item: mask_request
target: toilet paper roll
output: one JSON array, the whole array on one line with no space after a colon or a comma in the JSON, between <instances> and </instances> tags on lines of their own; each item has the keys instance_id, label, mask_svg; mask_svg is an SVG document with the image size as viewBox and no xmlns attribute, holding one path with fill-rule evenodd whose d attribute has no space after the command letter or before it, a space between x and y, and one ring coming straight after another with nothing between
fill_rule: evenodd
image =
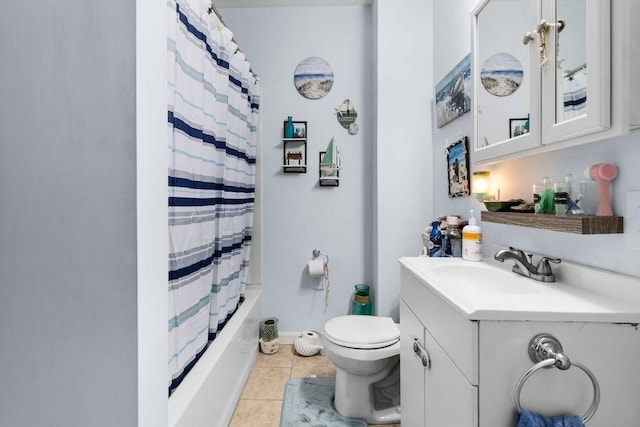
<instances>
[{"instance_id":1,"label":"toilet paper roll","mask_svg":"<svg viewBox=\"0 0 640 427\"><path fill-rule=\"evenodd\" d=\"M310 260L308 263L308 270L311 277L320 277L324 275L324 261L319 259L315 259L317 260Z\"/></svg>"}]
</instances>

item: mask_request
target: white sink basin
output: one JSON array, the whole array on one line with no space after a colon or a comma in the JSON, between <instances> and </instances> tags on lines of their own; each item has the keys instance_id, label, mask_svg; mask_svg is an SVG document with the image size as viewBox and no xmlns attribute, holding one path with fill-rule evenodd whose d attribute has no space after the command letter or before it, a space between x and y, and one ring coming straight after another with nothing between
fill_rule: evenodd
<instances>
[{"instance_id":1,"label":"white sink basin","mask_svg":"<svg viewBox=\"0 0 640 427\"><path fill-rule=\"evenodd\" d=\"M489 258L479 262L466 261L459 258L442 258L412 257L400 259L400 263L407 267L421 282L462 313L466 318L474 320L532 320L555 321L585 321L640 322L640 279L563 261L560 265L552 265L557 282L547 283L539 282L512 272L513 261L509 260L501 263Z\"/></svg>"},{"instance_id":2,"label":"white sink basin","mask_svg":"<svg viewBox=\"0 0 640 427\"><path fill-rule=\"evenodd\" d=\"M440 263L433 266L432 271L434 275L439 280L444 280L448 281L450 286L454 286L459 290L463 289L467 292L474 293L478 292L494 294L530 294L540 292L539 288L534 286L530 286L527 279L510 271L501 269L484 262L460 262L460 259L455 260L451 258L452 262Z\"/></svg>"}]
</instances>

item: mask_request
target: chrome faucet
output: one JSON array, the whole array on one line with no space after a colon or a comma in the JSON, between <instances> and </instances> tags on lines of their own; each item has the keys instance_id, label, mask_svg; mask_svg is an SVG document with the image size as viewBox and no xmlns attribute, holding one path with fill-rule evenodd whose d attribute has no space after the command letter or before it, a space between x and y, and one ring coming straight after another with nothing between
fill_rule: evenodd
<instances>
[{"instance_id":1,"label":"chrome faucet","mask_svg":"<svg viewBox=\"0 0 640 427\"><path fill-rule=\"evenodd\" d=\"M494 259L503 262L508 259L511 259L515 261L512 271L523 276L542 282L555 282L556 278L551 269L550 262L558 264L562 261L557 258L550 258L543 255L535 266L533 264L533 255L531 254L527 255L521 250L510 247L509 250L505 249L500 250L494 255Z\"/></svg>"}]
</instances>

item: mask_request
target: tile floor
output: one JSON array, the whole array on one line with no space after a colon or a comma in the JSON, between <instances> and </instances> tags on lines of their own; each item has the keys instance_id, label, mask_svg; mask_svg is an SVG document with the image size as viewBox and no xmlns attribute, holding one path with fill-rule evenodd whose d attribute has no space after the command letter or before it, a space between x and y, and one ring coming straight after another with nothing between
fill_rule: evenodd
<instances>
[{"instance_id":1,"label":"tile floor","mask_svg":"<svg viewBox=\"0 0 640 427\"><path fill-rule=\"evenodd\" d=\"M289 378L314 376L321 377L335 377L335 367L326 356L318 355L310 357L305 357L297 355L292 345L280 345L279 351L272 355L259 354L241 396L229 427L279 427L281 409L286 383ZM399 427L400 424L386 426L389 427Z\"/></svg>"}]
</instances>

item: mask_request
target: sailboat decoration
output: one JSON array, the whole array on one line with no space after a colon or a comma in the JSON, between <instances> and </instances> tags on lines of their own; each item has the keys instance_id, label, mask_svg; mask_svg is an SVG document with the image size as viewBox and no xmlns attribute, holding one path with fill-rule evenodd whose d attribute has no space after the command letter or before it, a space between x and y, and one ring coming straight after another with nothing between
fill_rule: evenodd
<instances>
[{"instance_id":1,"label":"sailboat decoration","mask_svg":"<svg viewBox=\"0 0 640 427\"><path fill-rule=\"evenodd\" d=\"M319 185L322 186L339 186L339 171L342 167L342 161L337 147L332 137L327 147L325 152L320 152Z\"/></svg>"},{"instance_id":2,"label":"sailboat decoration","mask_svg":"<svg viewBox=\"0 0 640 427\"><path fill-rule=\"evenodd\" d=\"M338 122L346 129L350 135L356 135L358 132L358 126L355 122L357 118L357 113L355 109L352 105L349 99L345 99L337 108L335 108Z\"/></svg>"}]
</instances>

